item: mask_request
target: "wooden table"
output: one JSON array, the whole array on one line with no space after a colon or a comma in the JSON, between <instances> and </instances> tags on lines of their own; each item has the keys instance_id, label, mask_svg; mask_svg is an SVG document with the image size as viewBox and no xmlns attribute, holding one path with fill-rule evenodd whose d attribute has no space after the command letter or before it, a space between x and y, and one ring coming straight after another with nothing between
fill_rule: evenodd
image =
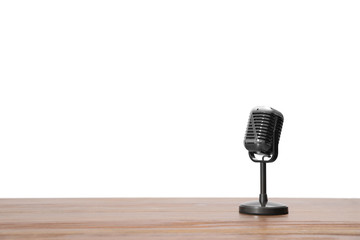
<instances>
[{"instance_id":1,"label":"wooden table","mask_svg":"<svg viewBox=\"0 0 360 240\"><path fill-rule=\"evenodd\" d=\"M239 214L238 207L240 203L255 199L215 198L92 198L90 199L0 199L0 239L19 239L23 240L34 239L156 239L296 239L360 239L360 199L269 199L289 205L289 214L278 216L258 216Z\"/></svg>"}]
</instances>

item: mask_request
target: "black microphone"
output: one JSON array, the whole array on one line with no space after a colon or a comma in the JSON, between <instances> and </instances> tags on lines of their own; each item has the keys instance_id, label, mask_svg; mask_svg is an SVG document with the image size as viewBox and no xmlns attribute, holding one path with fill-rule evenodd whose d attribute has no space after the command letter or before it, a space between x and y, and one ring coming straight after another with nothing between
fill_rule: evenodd
<instances>
[{"instance_id":1,"label":"black microphone","mask_svg":"<svg viewBox=\"0 0 360 240\"><path fill-rule=\"evenodd\" d=\"M272 159L265 162L272 162L276 160L278 153L278 145L284 119L283 115L278 111L272 108L268 107L256 107L252 109L250 114L247 128L244 141L245 148L249 151L249 155L251 159L256 162L260 162L264 160L264 158L260 161L255 158L254 154L263 155L263 157L272 155Z\"/></svg>"},{"instance_id":2,"label":"black microphone","mask_svg":"<svg viewBox=\"0 0 360 240\"><path fill-rule=\"evenodd\" d=\"M278 156L278 146L284 119L282 113L270 107L254 107L250 113L244 141L244 145L248 152L249 156L252 161L260 163L260 193L258 202L248 202L240 205L239 212L242 213L260 215L273 215L288 214L288 207L280 203L268 202L266 190L266 163L274 162Z\"/></svg>"}]
</instances>

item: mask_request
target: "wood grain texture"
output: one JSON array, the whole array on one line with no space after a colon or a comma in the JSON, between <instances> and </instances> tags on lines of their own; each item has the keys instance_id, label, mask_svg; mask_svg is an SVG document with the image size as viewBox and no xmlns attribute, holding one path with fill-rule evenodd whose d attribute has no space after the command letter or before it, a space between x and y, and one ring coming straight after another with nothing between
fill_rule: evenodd
<instances>
[{"instance_id":1,"label":"wood grain texture","mask_svg":"<svg viewBox=\"0 0 360 240\"><path fill-rule=\"evenodd\" d=\"M355 239L360 239L360 199L269 199L289 205L289 215L275 216L257 216L238 214L238 208L239 204L253 199L215 198L104 198L91 198L87 199L0 199L0 239L75 239L215 239Z\"/></svg>"}]
</instances>

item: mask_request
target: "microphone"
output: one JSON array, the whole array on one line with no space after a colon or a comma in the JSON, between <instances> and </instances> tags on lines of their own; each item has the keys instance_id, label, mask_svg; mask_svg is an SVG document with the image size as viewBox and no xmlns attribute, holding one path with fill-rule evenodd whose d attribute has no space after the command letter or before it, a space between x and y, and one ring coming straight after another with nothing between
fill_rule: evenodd
<instances>
[{"instance_id":1,"label":"microphone","mask_svg":"<svg viewBox=\"0 0 360 240\"><path fill-rule=\"evenodd\" d=\"M245 148L249 151L249 157L255 162L262 162L255 158L254 154L268 156L272 155L271 160L267 160L267 162L272 162L276 160L278 153L278 145L283 123L284 118L282 114L278 111L272 108L268 107L256 107L252 109L250 114L247 128L244 141Z\"/></svg>"},{"instance_id":2,"label":"microphone","mask_svg":"<svg viewBox=\"0 0 360 240\"><path fill-rule=\"evenodd\" d=\"M268 202L266 190L266 163L274 162L278 156L278 146L284 119L283 114L274 108L268 107L256 107L251 110L244 140L244 145L248 152L250 159L254 162L260 163L260 193L258 202L248 202L240 205L239 210L240 213L259 215L273 215L288 214L288 207L280 203Z\"/></svg>"}]
</instances>

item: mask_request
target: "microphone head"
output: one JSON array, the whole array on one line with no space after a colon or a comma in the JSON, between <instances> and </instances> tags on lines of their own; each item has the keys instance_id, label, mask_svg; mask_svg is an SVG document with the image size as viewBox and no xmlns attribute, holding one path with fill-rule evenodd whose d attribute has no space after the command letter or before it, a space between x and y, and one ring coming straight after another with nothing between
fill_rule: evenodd
<instances>
[{"instance_id":1,"label":"microphone head","mask_svg":"<svg viewBox=\"0 0 360 240\"><path fill-rule=\"evenodd\" d=\"M270 107L256 107L251 110L250 114L247 128L244 141L245 148L250 152L248 153L253 153L270 156L269 155L273 154L274 144L276 145L276 152L282 128L284 118L282 113Z\"/></svg>"}]
</instances>

